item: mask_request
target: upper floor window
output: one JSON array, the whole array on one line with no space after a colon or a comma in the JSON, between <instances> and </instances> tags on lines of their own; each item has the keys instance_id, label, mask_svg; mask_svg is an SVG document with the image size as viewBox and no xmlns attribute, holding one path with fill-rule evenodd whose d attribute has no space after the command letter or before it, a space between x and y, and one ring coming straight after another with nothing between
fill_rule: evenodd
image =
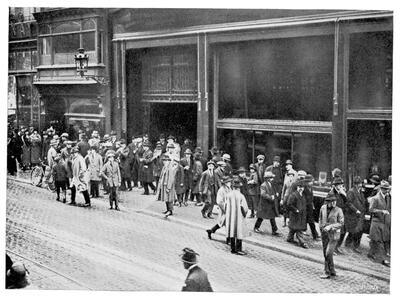
<instances>
[{"instance_id":1,"label":"upper floor window","mask_svg":"<svg viewBox=\"0 0 400 298\"><path fill-rule=\"evenodd\" d=\"M49 25L49 24L40 24L39 46L40 65L57 64L74 64L74 55L79 48L84 48L89 57L90 61L101 61L96 57L102 53L96 53L96 48L102 48L95 43L98 43L103 39L99 38L96 39L96 35L101 35L102 33L97 30L96 19L85 19L81 20L77 20L60 22Z\"/></svg>"}]
</instances>

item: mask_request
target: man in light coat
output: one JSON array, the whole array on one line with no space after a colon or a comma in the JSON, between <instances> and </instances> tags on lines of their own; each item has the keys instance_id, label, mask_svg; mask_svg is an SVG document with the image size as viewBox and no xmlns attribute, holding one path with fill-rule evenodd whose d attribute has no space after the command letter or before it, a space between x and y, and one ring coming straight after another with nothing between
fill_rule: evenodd
<instances>
[{"instance_id":1,"label":"man in light coat","mask_svg":"<svg viewBox=\"0 0 400 298\"><path fill-rule=\"evenodd\" d=\"M229 176L224 176L221 180L222 185L219 189L217 193L216 200L218 207L219 214L218 215L217 224L213 227L210 229L206 230L209 239L212 240L211 235L217 231L217 230L225 225L226 215L226 202L228 194L232 191L231 184L232 178Z\"/></svg>"},{"instance_id":2,"label":"man in light coat","mask_svg":"<svg viewBox=\"0 0 400 298\"><path fill-rule=\"evenodd\" d=\"M87 168L85 160L81 154L79 148L75 147L72 150L73 157L72 164L72 183L74 187L75 185L76 190L82 192L83 196L84 196L85 202L84 206L86 207L90 207L91 206L90 197L88 191L88 175Z\"/></svg>"},{"instance_id":3,"label":"man in light coat","mask_svg":"<svg viewBox=\"0 0 400 298\"><path fill-rule=\"evenodd\" d=\"M98 147L96 146L92 146L89 151L88 155L85 157L88 166L90 183L90 193L92 198L98 198L99 196L99 184L101 180L100 172L103 166L103 160L101 156L97 151L98 151Z\"/></svg>"},{"instance_id":4,"label":"man in light coat","mask_svg":"<svg viewBox=\"0 0 400 298\"><path fill-rule=\"evenodd\" d=\"M118 189L121 184L121 177L119 165L115 160L115 150L110 150L105 154L108 160L104 165L101 170L101 174L100 175L106 179L109 192L109 197L110 209L113 209L113 202L115 206L115 210L120 210L118 204Z\"/></svg>"},{"instance_id":5,"label":"man in light coat","mask_svg":"<svg viewBox=\"0 0 400 298\"><path fill-rule=\"evenodd\" d=\"M173 215L173 205L177 197L175 190L175 182L177 167L172 164L179 162L179 159L176 155L176 160L169 161L165 159L166 163L161 171L159 183L159 188L157 193L157 197L159 196L161 201L166 202L166 211L163 212L166 217ZM169 155L165 157L169 159Z\"/></svg>"},{"instance_id":6,"label":"man in light coat","mask_svg":"<svg viewBox=\"0 0 400 298\"><path fill-rule=\"evenodd\" d=\"M381 263L386 266L390 266L390 264L386 257L389 253L390 239L391 217L391 208L390 185L386 180L382 180L378 188L378 193L374 196L371 199L369 210L372 218L371 223L369 237L370 235L370 249L368 255L368 257Z\"/></svg>"},{"instance_id":7,"label":"man in light coat","mask_svg":"<svg viewBox=\"0 0 400 298\"><path fill-rule=\"evenodd\" d=\"M331 194L325 199L326 203L320 209L319 221L319 225L321 232L322 241L323 247L323 251L325 262L325 274L320 277L323 279L328 279L337 275L334 267L333 254L336 247L341 234L340 230L343 226L344 222L344 218L342 209L336 206L337 197Z\"/></svg>"},{"instance_id":8,"label":"man in light coat","mask_svg":"<svg viewBox=\"0 0 400 298\"><path fill-rule=\"evenodd\" d=\"M228 194L226 202L226 236L229 240L231 245L231 253L236 254L243 255L247 254L242 250L242 241L245 236L245 228L246 230L245 218L248 211L248 208L246 200L244 196L240 191L242 184L238 178L235 178L232 184L233 190Z\"/></svg>"}]
</instances>

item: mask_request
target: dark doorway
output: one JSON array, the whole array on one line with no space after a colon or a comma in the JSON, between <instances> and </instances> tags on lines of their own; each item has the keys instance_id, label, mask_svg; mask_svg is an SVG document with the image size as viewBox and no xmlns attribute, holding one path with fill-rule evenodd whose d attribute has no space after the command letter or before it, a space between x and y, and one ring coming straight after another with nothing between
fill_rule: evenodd
<instances>
[{"instance_id":1,"label":"dark doorway","mask_svg":"<svg viewBox=\"0 0 400 298\"><path fill-rule=\"evenodd\" d=\"M150 103L150 138L157 139L162 132L167 136L171 134L176 137L178 143L182 144L185 138L189 138L194 143L196 143L197 121L197 112L195 103Z\"/></svg>"}]
</instances>

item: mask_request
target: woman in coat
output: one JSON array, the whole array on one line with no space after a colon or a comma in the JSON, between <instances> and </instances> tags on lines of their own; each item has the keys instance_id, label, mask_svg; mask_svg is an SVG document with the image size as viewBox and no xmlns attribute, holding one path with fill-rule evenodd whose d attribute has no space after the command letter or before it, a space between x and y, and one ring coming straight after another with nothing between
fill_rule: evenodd
<instances>
[{"instance_id":1,"label":"woman in coat","mask_svg":"<svg viewBox=\"0 0 400 298\"><path fill-rule=\"evenodd\" d=\"M41 155L42 154L41 147L41 137L37 132L35 129L34 131L30 137L31 149L31 165L34 166L41 163Z\"/></svg>"},{"instance_id":2,"label":"woman in coat","mask_svg":"<svg viewBox=\"0 0 400 298\"><path fill-rule=\"evenodd\" d=\"M299 246L305 248L309 248L304 242L302 232L307 229L307 222L306 199L304 193L305 181L299 180L293 184L294 190L290 195L288 200L289 220L289 233L287 239L288 242L294 243L295 234L299 242Z\"/></svg>"},{"instance_id":3,"label":"woman in coat","mask_svg":"<svg viewBox=\"0 0 400 298\"><path fill-rule=\"evenodd\" d=\"M231 245L231 253L242 255L245 255L246 253L242 251L242 241L246 234L246 230L245 217L248 211L248 206L244 195L240 193L240 188L242 184L238 178L234 179L232 184L233 190L228 194L226 202L226 236L229 240Z\"/></svg>"}]
</instances>

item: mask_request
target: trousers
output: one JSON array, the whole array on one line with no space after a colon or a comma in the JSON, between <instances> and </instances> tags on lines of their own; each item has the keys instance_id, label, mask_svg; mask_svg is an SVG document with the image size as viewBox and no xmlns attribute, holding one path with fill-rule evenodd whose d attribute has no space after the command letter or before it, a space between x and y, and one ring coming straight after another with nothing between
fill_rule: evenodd
<instances>
[{"instance_id":1,"label":"trousers","mask_svg":"<svg viewBox=\"0 0 400 298\"><path fill-rule=\"evenodd\" d=\"M323 253L325 261L324 264L325 264L324 269L326 274L329 275L336 275L336 272L334 266L333 255L334 251L336 248L338 240L329 239L328 232L325 232L321 230L321 234L323 249Z\"/></svg>"}]
</instances>

